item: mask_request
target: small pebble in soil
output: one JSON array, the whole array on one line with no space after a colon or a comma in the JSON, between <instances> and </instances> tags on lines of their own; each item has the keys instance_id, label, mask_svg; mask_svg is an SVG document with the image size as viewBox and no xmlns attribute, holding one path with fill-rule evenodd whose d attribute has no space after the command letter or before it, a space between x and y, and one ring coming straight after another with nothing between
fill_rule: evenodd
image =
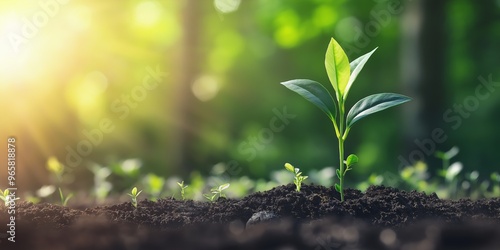
<instances>
[{"instance_id":1,"label":"small pebble in soil","mask_svg":"<svg viewBox=\"0 0 500 250\"><path fill-rule=\"evenodd\" d=\"M253 214L246 224L246 228L248 228L255 225L259 223L272 221L280 219L279 218L279 216L272 212L263 210L265 211L260 211Z\"/></svg>"}]
</instances>

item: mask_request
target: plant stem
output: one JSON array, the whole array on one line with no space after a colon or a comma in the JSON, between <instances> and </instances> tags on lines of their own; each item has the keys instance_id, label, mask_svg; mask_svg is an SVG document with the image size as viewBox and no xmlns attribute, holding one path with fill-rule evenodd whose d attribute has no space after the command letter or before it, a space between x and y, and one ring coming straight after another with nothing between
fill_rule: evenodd
<instances>
[{"instance_id":1,"label":"plant stem","mask_svg":"<svg viewBox=\"0 0 500 250\"><path fill-rule=\"evenodd\" d=\"M344 139L345 141L344 134L344 103L342 99L340 99L339 102L339 114L340 118L339 125L339 134L338 138L339 146L339 162L340 174L339 178L340 184L339 182L340 188L341 202L345 201L344 200L344 184L343 186L345 173L344 166Z\"/></svg>"},{"instance_id":2,"label":"plant stem","mask_svg":"<svg viewBox=\"0 0 500 250\"><path fill-rule=\"evenodd\" d=\"M344 174L344 166L343 162L344 152L344 140L341 138L339 138L339 158L340 174L340 178L339 176L340 182L340 188L341 202L345 201L344 200L344 188L343 185L345 172Z\"/></svg>"},{"instance_id":3,"label":"plant stem","mask_svg":"<svg viewBox=\"0 0 500 250\"><path fill-rule=\"evenodd\" d=\"M62 206L65 206L64 201L64 196L62 192L62 189L59 187L58 189L59 191L61 203Z\"/></svg>"}]
</instances>

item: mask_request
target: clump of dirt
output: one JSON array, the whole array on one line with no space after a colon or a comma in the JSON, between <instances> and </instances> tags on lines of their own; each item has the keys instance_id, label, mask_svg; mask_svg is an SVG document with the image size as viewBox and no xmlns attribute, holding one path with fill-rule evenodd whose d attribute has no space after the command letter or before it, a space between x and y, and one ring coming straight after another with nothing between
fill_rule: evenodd
<instances>
[{"instance_id":1,"label":"clump of dirt","mask_svg":"<svg viewBox=\"0 0 500 250\"><path fill-rule=\"evenodd\" d=\"M48 204L19 203L16 209L16 244L0 236L0 249L316 249L500 249L500 198L476 200L464 199L455 201L439 199L435 194L426 194L414 191L408 192L381 186L372 186L365 193L348 188L345 193L346 201L340 202L339 194L332 188L313 185L303 185L301 192L296 192L294 184L277 187L265 192L254 193L242 199L220 199L214 203L165 199L154 202L146 200L139 202L137 210L129 202L114 205L83 208L71 208ZM5 208L0 208L0 225L7 225L9 216ZM253 220L261 215L271 220L259 219L246 228L247 221L254 215Z\"/></svg>"}]
</instances>

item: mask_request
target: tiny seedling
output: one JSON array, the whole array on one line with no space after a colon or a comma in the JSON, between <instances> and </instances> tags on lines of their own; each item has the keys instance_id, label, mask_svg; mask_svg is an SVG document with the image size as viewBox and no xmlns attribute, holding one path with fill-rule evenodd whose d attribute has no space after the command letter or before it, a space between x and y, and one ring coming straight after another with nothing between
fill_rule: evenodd
<instances>
[{"instance_id":1,"label":"tiny seedling","mask_svg":"<svg viewBox=\"0 0 500 250\"><path fill-rule=\"evenodd\" d=\"M204 197L210 201L213 202L219 198L224 197L224 198L226 197L224 193L223 194L223 190L227 189L230 185L229 183L225 183L227 184L223 184L217 187L215 187L210 190L212 192L209 194L204 194Z\"/></svg>"},{"instance_id":2,"label":"tiny seedling","mask_svg":"<svg viewBox=\"0 0 500 250\"><path fill-rule=\"evenodd\" d=\"M0 188L0 198L3 202L4 201L5 206L8 206L9 200L9 189L5 189L3 192Z\"/></svg>"},{"instance_id":3,"label":"tiny seedling","mask_svg":"<svg viewBox=\"0 0 500 250\"><path fill-rule=\"evenodd\" d=\"M185 190L188 186L189 185L185 185L184 182L185 181L180 181L182 182L177 182L177 184L178 184L180 188L180 193L183 201L184 199L185 201Z\"/></svg>"},{"instance_id":4,"label":"tiny seedling","mask_svg":"<svg viewBox=\"0 0 500 250\"><path fill-rule=\"evenodd\" d=\"M300 172L299 168L295 168L294 166L289 163L285 163L285 169L295 175L294 179L294 183L296 186L296 191L299 192L300 192L302 182L309 177L307 176L302 176L302 172Z\"/></svg>"},{"instance_id":5,"label":"tiny seedling","mask_svg":"<svg viewBox=\"0 0 500 250\"><path fill-rule=\"evenodd\" d=\"M335 188L340 194L342 202L344 199L344 183L345 175L358 160L357 156L351 155L344 161L344 143L354 123L369 115L403 103L410 101L410 98L399 94L389 93L382 93L371 95L360 100L350 109L346 116L345 104L350 88L367 61L376 49L350 62L341 46L332 38L326 51L325 64L327 74L335 92L336 103L325 87L316 81L305 79L296 79L280 83L300 95L318 107L329 117L333 124L339 147L339 168L336 172L340 184L335 184Z\"/></svg>"},{"instance_id":6,"label":"tiny seedling","mask_svg":"<svg viewBox=\"0 0 500 250\"><path fill-rule=\"evenodd\" d=\"M142 191L143 190L139 191L138 191L137 187L134 187L129 194L126 195L129 195L131 198L131 202L134 207L137 208L137 198L140 194Z\"/></svg>"},{"instance_id":7,"label":"tiny seedling","mask_svg":"<svg viewBox=\"0 0 500 250\"><path fill-rule=\"evenodd\" d=\"M436 151L436 153L434 154L437 158L441 159L443 163L443 168L437 173L441 176L444 177L447 181L452 180L455 178L462 169L461 167L459 171L455 166L455 168L451 168L450 162L451 158L455 157L459 153L459 149L456 147L452 147L451 149L445 152L440 151Z\"/></svg>"},{"instance_id":8,"label":"tiny seedling","mask_svg":"<svg viewBox=\"0 0 500 250\"><path fill-rule=\"evenodd\" d=\"M47 167L50 172L54 174L56 178L59 185L58 189L61 203L62 206L66 206L69 200L73 197L73 193L71 193L67 196L65 197L62 191L61 185L62 183L62 176L64 172L65 168L63 164L62 164L54 157L50 157L47 163Z\"/></svg>"},{"instance_id":9,"label":"tiny seedling","mask_svg":"<svg viewBox=\"0 0 500 250\"><path fill-rule=\"evenodd\" d=\"M67 196L65 197L63 193L61 188L60 187L58 188L61 202L62 206L67 206L68 201L73 197L73 193L71 193Z\"/></svg>"},{"instance_id":10,"label":"tiny seedling","mask_svg":"<svg viewBox=\"0 0 500 250\"><path fill-rule=\"evenodd\" d=\"M9 202L11 201L12 197L11 197L9 189L6 189L2 191L0 188L0 198L3 202L4 201L5 206L9 206ZM20 198L18 198L13 199L16 200Z\"/></svg>"},{"instance_id":11,"label":"tiny seedling","mask_svg":"<svg viewBox=\"0 0 500 250\"><path fill-rule=\"evenodd\" d=\"M497 172L493 172L490 176L491 179L493 183L493 186L492 191L493 197L497 197L500 196L500 174Z\"/></svg>"}]
</instances>

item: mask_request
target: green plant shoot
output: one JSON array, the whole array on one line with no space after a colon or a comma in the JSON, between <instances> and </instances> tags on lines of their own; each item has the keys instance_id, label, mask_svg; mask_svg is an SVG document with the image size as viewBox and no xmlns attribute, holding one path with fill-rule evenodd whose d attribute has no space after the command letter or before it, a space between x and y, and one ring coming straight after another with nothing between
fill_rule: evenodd
<instances>
[{"instance_id":1,"label":"green plant shoot","mask_svg":"<svg viewBox=\"0 0 500 250\"><path fill-rule=\"evenodd\" d=\"M67 206L68 201L73 197L73 193L71 193L67 196L65 197L63 193L61 188L59 187L58 189L60 197L62 207L63 206Z\"/></svg>"},{"instance_id":2,"label":"green plant shoot","mask_svg":"<svg viewBox=\"0 0 500 250\"><path fill-rule=\"evenodd\" d=\"M289 163L285 163L285 169L290 172L294 174L294 183L296 186L296 191L299 192L300 192L302 182L309 177L307 176L302 176L302 172L300 172L299 168L295 168L294 166Z\"/></svg>"},{"instance_id":3,"label":"green plant shoot","mask_svg":"<svg viewBox=\"0 0 500 250\"><path fill-rule=\"evenodd\" d=\"M126 195L129 195L131 198L131 202L134 207L137 208L137 198L140 194L142 191L143 190L139 191L138 191L137 187L134 187L129 194Z\"/></svg>"},{"instance_id":4,"label":"green plant shoot","mask_svg":"<svg viewBox=\"0 0 500 250\"><path fill-rule=\"evenodd\" d=\"M185 200L185 190L188 186L189 185L185 185L183 180L182 182L181 180L181 182L177 182L177 184L178 184L180 188L180 192L182 200Z\"/></svg>"},{"instance_id":5,"label":"green plant shoot","mask_svg":"<svg viewBox=\"0 0 500 250\"><path fill-rule=\"evenodd\" d=\"M340 194L342 202L344 199L344 183L345 175L358 160L357 156L351 155L344 161L344 144L351 129L354 123L369 115L403 103L410 101L409 97L393 93L382 93L371 95L356 102L346 115L345 103L348 95L353 83L369 58L374 53L376 49L350 62L341 46L332 38L327 49L325 59L325 65L328 77L333 87L335 94L335 101L326 88L316 81L305 79L296 79L280 83L298 94L321 109L328 117L332 121L339 147L339 167L336 172L339 182L335 187Z\"/></svg>"},{"instance_id":6,"label":"green plant shoot","mask_svg":"<svg viewBox=\"0 0 500 250\"><path fill-rule=\"evenodd\" d=\"M57 180L58 184L58 188L61 204L62 206L66 206L69 200L73 197L73 193L71 193L67 196L65 197L62 190L61 186L63 181L62 176L64 172L65 168L64 165L59 162L57 158L53 157L50 157L47 162L47 169L52 173L53 173Z\"/></svg>"},{"instance_id":7,"label":"green plant shoot","mask_svg":"<svg viewBox=\"0 0 500 250\"><path fill-rule=\"evenodd\" d=\"M224 198L226 197L224 193L223 194L223 190L227 189L230 185L229 183L225 183L227 184L223 184L217 187L212 188L210 191L212 193L208 194L204 194L204 197L210 201L213 202L219 198L224 197Z\"/></svg>"},{"instance_id":8,"label":"green plant shoot","mask_svg":"<svg viewBox=\"0 0 500 250\"><path fill-rule=\"evenodd\" d=\"M19 200L19 198L12 198L13 195L11 195L9 189L6 188L5 190L0 189L0 201L1 199L4 203L6 207L8 207L11 200Z\"/></svg>"}]
</instances>

